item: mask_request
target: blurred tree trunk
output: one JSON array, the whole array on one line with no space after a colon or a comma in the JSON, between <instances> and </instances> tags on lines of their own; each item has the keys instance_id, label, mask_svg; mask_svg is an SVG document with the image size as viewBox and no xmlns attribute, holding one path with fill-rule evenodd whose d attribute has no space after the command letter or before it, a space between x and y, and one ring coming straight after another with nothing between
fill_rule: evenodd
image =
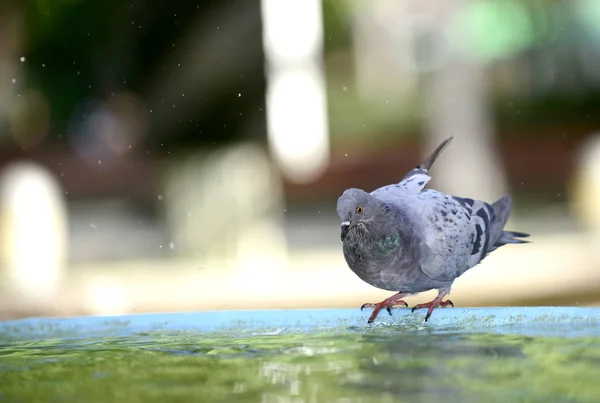
<instances>
[{"instance_id":1,"label":"blurred tree trunk","mask_svg":"<svg viewBox=\"0 0 600 403\"><path fill-rule=\"evenodd\" d=\"M440 190L463 196L476 198L491 202L502 196L506 189L505 180L499 162L498 153L495 147L493 123L490 116L488 98L488 88L485 67L481 62L469 60L451 49L445 41L440 40L445 56L441 65L433 71L427 84L426 113L427 140L425 154L432 150L447 137L454 136L453 144L444 152L444 156L438 160L434 169L432 185ZM440 16L440 32L449 32L445 29L451 22L453 17L470 0L447 0L443 15Z\"/></svg>"},{"instance_id":2,"label":"blurred tree trunk","mask_svg":"<svg viewBox=\"0 0 600 403\"><path fill-rule=\"evenodd\" d=\"M353 35L357 74L357 84L361 98L373 101L397 97L408 99L416 97L417 81L424 81L425 93L426 144L422 148L424 155L429 153L446 138L454 136L454 141L434 166L432 186L443 191L490 201L499 197L505 188L504 177L501 171L493 142L494 132L488 109L488 90L484 64L469 60L455 49L452 43L455 18L472 0L422 0L418 2L407 0L374 0L370 2L355 2Z\"/></svg>"}]
</instances>

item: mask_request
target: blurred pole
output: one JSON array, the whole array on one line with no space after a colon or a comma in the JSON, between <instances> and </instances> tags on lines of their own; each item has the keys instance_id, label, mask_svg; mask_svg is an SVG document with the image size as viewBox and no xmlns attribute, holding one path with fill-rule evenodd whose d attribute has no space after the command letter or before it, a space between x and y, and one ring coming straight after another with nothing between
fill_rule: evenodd
<instances>
[{"instance_id":1,"label":"blurred pole","mask_svg":"<svg viewBox=\"0 0 600 403\"><path fill-rule=\"evenodd\" d=\"M426 103L427 107L426 116L427 137L425 155L436 147L439 143L450 136L454 136L453 144L444 152L444 156L437 161L433 175L432 185L440 190L459 195L476 198L491 202L502 196L506 189L505 180L499 162L498 151L494 142L494 132L489 110L488 93L485 64L474 60L469 60L458 52L448 39L448 34L454 18L471 0L446 0L439 16L439 50L444 56L442 63L438 68L432 71L430 79L427 84Z\"/></svg>"},{"instance_id":2,"label":"blurred pole","mask_svg":"<svg viewBox=\"0 0 600 403\"><path fill-rule=\"evenodd\" d=\"M582 227L587 230L595 234L600 239L600 131L589 135L582 143L579 148L576 168L572 179L570 204Z\"/></svg>"},{"instance_id":3,"label":"blurred pole","mask_svg":"<svg viewBox=\"0 0 600 403\"><path fill-rule=\"evenodd\" d=\"M588 247L592 257L588 263L600 269L600 249L596 246L600 244L600 203L600 131L589 135L580 145L577 154L576 165L570 185L570 207L580 226L586 233L587 236L582 246Z\"/></svg>"},{"instance_id":4,"label":"blurred pole","mask_svg":"<svg viewBox=\"0 0 600 403\"><path fill-rule=\"evenodd\" d=\"M262 0L263 36L264 49L267 61L266 71L267 79L267 123L269 146L280 168L287 177L293 181L301 183L309 182L317 178L325 169L329 160L329 142L327 116L325 81L322 64L323 28L321 0Z\"/></svg>"}]
</instances>

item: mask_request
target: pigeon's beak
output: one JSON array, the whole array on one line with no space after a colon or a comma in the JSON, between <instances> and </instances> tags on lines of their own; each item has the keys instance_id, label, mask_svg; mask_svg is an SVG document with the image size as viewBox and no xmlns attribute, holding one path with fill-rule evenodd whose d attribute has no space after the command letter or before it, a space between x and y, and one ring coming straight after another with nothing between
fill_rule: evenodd
<instances>
[{"instance_id":1,"label":"pigeon's beak","mask_svg":"<svg viewBox=\"0 0 600 403\"><path fill-rule=\"evenodd\" d=\"M343 242L347 234L350 227L350 222L348 221L344 221L346 222L342 222L341 227L341 241Z\"/></svg>"}]
</instances>

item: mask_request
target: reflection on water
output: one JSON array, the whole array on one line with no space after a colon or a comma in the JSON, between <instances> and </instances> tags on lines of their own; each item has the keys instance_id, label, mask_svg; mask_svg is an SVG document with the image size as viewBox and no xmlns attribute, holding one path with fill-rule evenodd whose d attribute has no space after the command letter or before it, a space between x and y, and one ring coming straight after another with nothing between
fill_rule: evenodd
<instances>
[{"instance_id":1,"label":"reflection on water","mask_svg":"<svg viewBox=\"0 0 600 403\"><path fill-rule=\"evenodd\" d=\"M0 348L0 401L63 401L110 402L117 401L140 402L152 401L253 402L490 402L540 401L547 402L600 402L600 337L527 336L516 334L484 333L405 331L391 327L320 334L237 335L217 334L141 334L133 336L76 340L54 340L31 342L5 341Z\"/></svg>"}]
</instances>

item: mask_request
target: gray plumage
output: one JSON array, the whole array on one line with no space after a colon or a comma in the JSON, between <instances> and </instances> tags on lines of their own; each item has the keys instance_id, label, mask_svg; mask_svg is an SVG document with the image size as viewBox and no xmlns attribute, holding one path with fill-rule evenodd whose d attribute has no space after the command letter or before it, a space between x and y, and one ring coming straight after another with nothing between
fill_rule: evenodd
<instances>
[{"instance_id":1,"label":"gray plumage","mask_svg":"<svg viewBox=\"0 0 600 403\"><path fill-rule=\"evenodd\" d=\"M347 189L338 200L337 211L342 223L343 254L348 265L356 275L369 284L382 289L398 292L398 299L403 296L435 289L440 291L439 300L430 309L426 318L449 291L454 281L465 272L479 263L491 252L506 244L527 242L517 238L529 236L524 233L503 231L511 210L511 198L507 195L492 204L476 200L448 195L437 191L423 188L431 178L428 173L435 160L453 138L449 138L438 147L425 162L409 172L400 183L385 186L368 193L360 189ZM373 318L382 307L391 308L395 300L387 300L377 304L366 304L376 307Z\"/></svg>"}]
</instances>

